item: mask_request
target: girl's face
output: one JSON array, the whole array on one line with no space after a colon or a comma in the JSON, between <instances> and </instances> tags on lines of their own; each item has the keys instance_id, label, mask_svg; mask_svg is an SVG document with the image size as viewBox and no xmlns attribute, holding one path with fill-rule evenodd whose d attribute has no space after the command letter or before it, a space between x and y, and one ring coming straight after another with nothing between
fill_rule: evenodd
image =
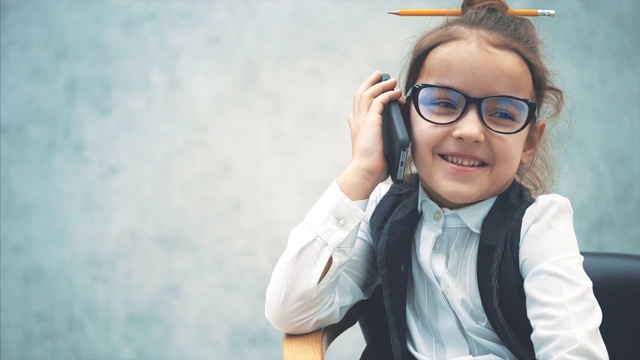
<instances>
[{"instance_id":1,"label":"girl's face","mask_svg":"<svg viewBox=\"0 0 640 360\"><path fill-rule=\"evenodd\" d=\"M518 133L508 135L495 133L484 126L480 118L476 105L470 105L459 120L450 125L436 125L423 120L412 105L410 114L413 158L422 185L432 200L442 207L457 209L496 196L507 189L513 180L520 165L530 160L544 131L546 122L539 120ZM534 95L532 80L528 67L522 58L514 52L496 48L480 40L468 39L443 44L432 50L425 61L418 83L423 83L447 86L473 97L481 97L493 95L509 95L532 100ZM539 135L530 137L531 125Z\"/></svg>"}]
</instances>

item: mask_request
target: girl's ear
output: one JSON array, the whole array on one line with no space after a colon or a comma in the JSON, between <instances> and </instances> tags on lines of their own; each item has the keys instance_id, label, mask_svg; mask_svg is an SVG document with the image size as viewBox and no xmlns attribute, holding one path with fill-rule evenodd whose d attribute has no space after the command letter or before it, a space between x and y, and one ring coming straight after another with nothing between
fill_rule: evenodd
<instances>
[{"instance_id":1,"label":"girl's ear","mask_svg":"<svg viewBox=\"0 0 640 360\"><path fill-rule=\"evenodd\" d=\"M525 165L530 161L534 154L545 132L547 122L544 120L539 120L534 123L534 128L530 132L527 137L526 143L521 157L521 165Z\"/></svg>"}]
</instances>

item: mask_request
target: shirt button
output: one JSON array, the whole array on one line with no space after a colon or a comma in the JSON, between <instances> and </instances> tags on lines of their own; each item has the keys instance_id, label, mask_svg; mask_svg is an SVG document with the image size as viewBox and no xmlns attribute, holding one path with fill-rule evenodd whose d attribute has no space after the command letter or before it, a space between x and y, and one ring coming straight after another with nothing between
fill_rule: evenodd
<instances>
[{"instance_id":1,"label":"shirt button","mask_svg":"<svg viewBox=\"0 0 640 360\"><path fill-rule=\"evenodd\" d=\"M339 219L338 220L338 226L340 227L344 227L346 223L345 219L341 218Z\"/></svg>"},{"instance_id":2,"label":"shirt button","mask_svg":"<svg viewBox=\"0 0 640 360\"><path fill-rule=\"evenodd\" d=\"M436 221L440 221L442 219L443 215L441 211L435 211L433 214L433 219Z\"/></svg>"},{"instance_id":3,"label":"shirt button","mask_svg":"<svg viewBox=\"0 0 640 360\"><path fill-rule=\"evenodd\" d=\"M439 242L435 242L434 247L435 250L437 250L441 247L441 243Z\"/></svg>"}]
</instances>

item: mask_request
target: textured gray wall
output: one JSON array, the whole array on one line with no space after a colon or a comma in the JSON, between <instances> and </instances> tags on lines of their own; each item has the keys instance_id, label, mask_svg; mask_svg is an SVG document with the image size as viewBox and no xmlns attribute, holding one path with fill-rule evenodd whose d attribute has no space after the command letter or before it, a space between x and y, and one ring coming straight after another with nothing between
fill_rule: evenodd
<instances>
[{"instance_id":1,"label":"textured gray wall","mask_svg":"<svg viewBox=\"0 0 640 360\"><path fill-rule=\"evenodd\" d=\"M264 293L273 265L284 248L287 234L350 159L347 119L354 90L375 68L398 74L413 37L439 19L393 17L385 12L400 7L457 7L459 1L410 2L142 1L1 1L1 359L221 359L278 358L281 334L270 327L263 316ZM582 250L640 253L640 27L640 1L535 1L536 6L557 9L556 19L534 19L546 41L548 55L570 99L568 108L574 124L571 136L561 127L563 165L557 192L572 198ZM343 339L332 357L353 357L361 343ZM533 2L511 1L512 7L528 7Z\"/></svg>"}]
</instances>

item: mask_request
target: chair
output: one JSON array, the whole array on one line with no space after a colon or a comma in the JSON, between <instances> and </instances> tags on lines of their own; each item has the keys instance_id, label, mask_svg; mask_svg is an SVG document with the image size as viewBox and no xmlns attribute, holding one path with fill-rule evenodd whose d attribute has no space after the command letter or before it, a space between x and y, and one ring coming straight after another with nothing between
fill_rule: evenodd
<instances>
[{"instance_id":1,"label":"chair","mask_svg":"<svg viewBox=\"0 0 640 360\"><path fill-rule=\"evenodd\" d=\"M611 359L626 359L633 358L640 353L640 255L587 252L582 254L585 258L584 267L586 272L593 282L594 293L603 312L603 319L600 330Z\"/></svg>"},{"instance_id":2,"label":"chair","mask_svg":"<svg viewBox=\"0 0 640 360\"><path fill-rule=\"evenodd\" d=\"M640 255L591 252L583 252L584 260L584 268L593 283L593 289L603 313L603 319L600 330L611 360L626 359L640 354ZM371 325L360 314L366 305L366 301L362 301L352 308L341 322L307 334L299 335L284 334L283 343L283 360L316 359L322 360L328 347L335 338L358 321L367 341L371 332Z\"/></svg>"},{"instance_id":3,"label":"chair","mask_svg":"<svg viewBox=\"0 0 640 360\"><path fill-rule=\"evenodd\" d=\"M299 360L304 359L313 360L317 359L322 360L329 346L337 337L356 323L359 317L359 305L362 303L358 303L351 308L339 323L305 334L297 335L285 334L283 341L283 360Z\"/></svg>"}]
</instances>

